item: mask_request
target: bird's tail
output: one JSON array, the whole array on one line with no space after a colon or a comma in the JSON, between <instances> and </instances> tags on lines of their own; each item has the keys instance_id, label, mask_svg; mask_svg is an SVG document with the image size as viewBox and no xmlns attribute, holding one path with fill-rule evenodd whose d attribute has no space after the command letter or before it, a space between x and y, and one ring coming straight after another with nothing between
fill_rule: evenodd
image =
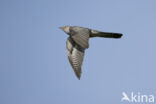
<instances>
[{"instance_id":1,"label":"bird's tail","mask_svg":"<svg viewBox=\"0 0 156 104\"><path fill-rule=\"evenodd\" d=\"M121 38L122 36L122 34L120 33L116 33L106 32L102 32L94 30L91 30L91 34L90 37L98 37L111 38Z\"/></svg>"}]
</instances>

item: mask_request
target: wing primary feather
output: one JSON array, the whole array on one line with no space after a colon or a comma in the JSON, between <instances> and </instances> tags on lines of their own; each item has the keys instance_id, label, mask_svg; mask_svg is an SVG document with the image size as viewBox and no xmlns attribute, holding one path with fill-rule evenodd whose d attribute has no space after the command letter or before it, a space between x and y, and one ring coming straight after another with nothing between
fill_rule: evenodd
<instances>
[{"instance_id":1,"label":"wing primary feather","mask_svg":"<svg viewBox=\"0 0 156 104\"><path fill-rule=\"evenodd\" d=\"M68 58L73 70L74 70L74 72L78 79L80 79L81 75L81 69L84 56L84 51L85 49L80 46L76 44L76 41L75 43L71 37L70 36L67 40L66 44L67 46L67 52Z\"/></svg>"}]
</instances>

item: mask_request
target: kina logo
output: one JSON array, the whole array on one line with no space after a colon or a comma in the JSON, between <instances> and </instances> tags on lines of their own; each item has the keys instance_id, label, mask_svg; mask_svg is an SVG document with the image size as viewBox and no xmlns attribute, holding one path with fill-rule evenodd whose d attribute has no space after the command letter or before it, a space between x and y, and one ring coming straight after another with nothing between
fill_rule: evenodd
<instances>
[{"instance_id":1,"label":"kina logo","mask_svg":"<svg viewBox=\"0 0 156 104\"><path fill-rule=\"evenodd\" d=\"M154 103L154 95L150 95L142 94L139 92L137 93L131 92L129 95L124 92L122 92L122 96L121 100L123 103L123 101L127 102L125 101L132 103Z\"/></svg>"}]
</instances>

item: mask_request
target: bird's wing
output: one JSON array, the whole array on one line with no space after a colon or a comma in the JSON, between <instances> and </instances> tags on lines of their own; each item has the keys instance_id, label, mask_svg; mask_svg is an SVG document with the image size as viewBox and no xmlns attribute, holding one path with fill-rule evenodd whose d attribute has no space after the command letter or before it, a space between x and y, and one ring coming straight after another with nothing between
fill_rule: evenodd
<instances>
[{"instance_id":1,"label":"bird's wing","mask_svg":"<svg viewBox=\"0 0 156 104\"><path fill-rule=\"evenodd\" d=\"M89 33L90 33L89 29L85 28L77 27L72 27L71 29L70 27L71 36L74 41L79 45L84 48L84 49L89 48Z\"/></svg>"},{"instance_id":2,"label":"bird's wing","mask_svg":"<svg viewBox=\"0 0 156 104\"><path fill-rule=\"evenodd\" d=\"M75 73L79 80L81 76L81 68L84 56L84 49L80 49L82 48L80 47L75 43L74 42L71 38L68 38L66 43L67 47L67 53L69 61Z\"/></svg>"}]
</instances>

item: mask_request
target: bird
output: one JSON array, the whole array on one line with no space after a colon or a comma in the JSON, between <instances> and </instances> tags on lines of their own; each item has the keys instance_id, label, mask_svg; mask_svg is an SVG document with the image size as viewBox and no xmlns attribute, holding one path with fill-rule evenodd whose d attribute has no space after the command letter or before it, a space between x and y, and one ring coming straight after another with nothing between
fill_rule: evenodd
<instances>
[{"instance_id":1,"label":"bird","mask_svg":"<svg viewBox=\"0 0 156 104\"><path fill-rule=\"evenodd\" d=\"M66 45L68 59L71 66L74 71L75 74L80 81L81 73L82 73L81 69L84 57L85 51L85 50L89 48L89 38L98 37L110 38L114 38L116 39L121 38L123 34L121 33L104 32L103 32L96 30L95 30L88 28L77 26L67 26L69 25L60 27L58 27L62 30L68 35L70 36L67 38Z\"/></svg>"}]
</instances>

